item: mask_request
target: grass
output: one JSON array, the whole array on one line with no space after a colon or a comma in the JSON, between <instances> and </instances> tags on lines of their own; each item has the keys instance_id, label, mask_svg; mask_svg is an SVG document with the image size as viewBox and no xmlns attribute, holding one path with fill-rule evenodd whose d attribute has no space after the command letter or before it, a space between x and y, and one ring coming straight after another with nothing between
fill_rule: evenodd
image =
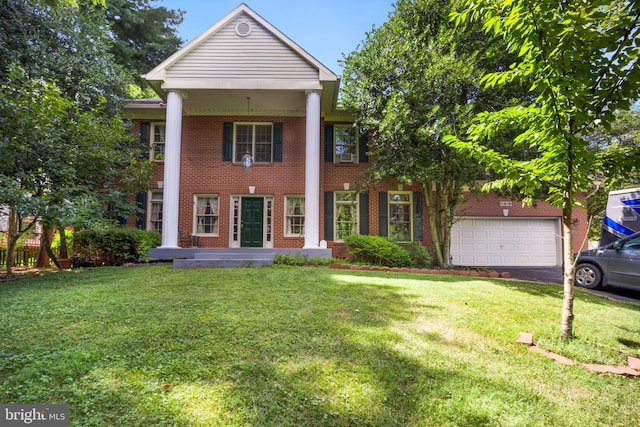
<instances>
[{"instance_id":1,"label":"grass","mask_svg":"<svg viewBox=\"0 0 640 427\"><path fill-rule=\"evenodd\" d=\"M69 403L72 426L584 426L627 426L640 424L640 379L588 372L579 366L563 366L514 344L519 331L533 332L539 345L583 362L624 364L626 356L621 350L640 355L640 305L612 302L577 290L574 325L577 338L567 344L558 340L562 295L562 287L502 280L280 266L246 269L174 270L168 266L63 271L0 284L0 403Z\"/></svg>"}]
</instances>

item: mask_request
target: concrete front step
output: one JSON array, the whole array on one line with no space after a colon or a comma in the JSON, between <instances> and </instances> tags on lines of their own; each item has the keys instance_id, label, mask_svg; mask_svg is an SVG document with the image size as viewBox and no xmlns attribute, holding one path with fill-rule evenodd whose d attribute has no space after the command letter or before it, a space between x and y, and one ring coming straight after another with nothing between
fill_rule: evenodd
<instances>
[{"instance_id":1,"label":"concrete front step","mask_svg":"<svg viewBox=\"0 0 640 427\"><path fill-rule=\"evenodd\" d=\"M304 249L282 248L199 248L195 247L189 248L160 248L151 248L147 254L154 259L172 260L175 269L196 268L250 267L273 264L275 256L279 254L297 255L312 258L330 258L332 254L331 249L318 248Z\"/></svg>"},{"instance_id":2,"label":"concrete front step","mask_svg":"<svg viewBox=\"0 0 640 427\"><path fill-rule=\"evenodd\" d=\"M260 258L244 259L225 257L226 258L214 259L205 258L191 259L173 259L173 267L176 269L199 268L218 268L241 267L257 267L267 265L273 265L274 261L274 257L268 258Z\"/></svg>"}]
</instances>

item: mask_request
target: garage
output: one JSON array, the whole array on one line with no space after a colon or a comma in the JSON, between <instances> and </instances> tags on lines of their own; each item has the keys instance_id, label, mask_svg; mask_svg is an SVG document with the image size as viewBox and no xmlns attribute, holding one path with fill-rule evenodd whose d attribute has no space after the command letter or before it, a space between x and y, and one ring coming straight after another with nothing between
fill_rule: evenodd
<instances>
[{"instance_id":1,"label":"garage","mask_svg":"<svg viewBox=\"0 0 640 427\"><path fill-rule=\"evenodd\" d=\"M458 219L452 228L451 237L451 257L453 265L463 266L561 266L561 252L560 223L559 218L473 218L467 217Z\"/></svg>"}]
</instances>

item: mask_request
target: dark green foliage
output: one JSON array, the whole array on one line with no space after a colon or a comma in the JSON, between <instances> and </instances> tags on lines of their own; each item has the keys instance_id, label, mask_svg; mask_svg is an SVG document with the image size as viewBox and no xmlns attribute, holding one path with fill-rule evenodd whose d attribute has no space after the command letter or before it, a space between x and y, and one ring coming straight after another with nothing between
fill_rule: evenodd
<instances>
[{"instance_id":1,"label":"dark green foliage","mask_svg":"<svg viewBox=\"0 0 640 427\"><path fill-rule=\"evenodd\" d=\"M74 266L122 265L127 262L138 262L145 259L147 250L160 245L160 235L156 232L124 227L122 228L98 229L88 229L75 232L74 237Z\"/></svg>"},{"instance_id":2,"label":"dark green foliage","mask_svg":"<svg viewBox=\"0 0 640 427\"><path fill-rule=\"evenodd\" d=\"M352 235L345 238L345 242L348 250L354 261L363 263L393 267L412 267L412 262L411 257L408 250L395 241L381 236L361 235Z\"/></svg>"},{"instance_id":3,"label":"dark green foliage","mask_svg":"<svg viewBox=\"0 0 640 427\"><path fill-rule=\"evenodd\" d=\"M403 243L402 245L408 252L410 256L413 261L413 267L418 268L426 268L432 266L432 256L428 248L416 242L411 242L409 243Z\"/></svg>"},{"instance_id":4,"label":"dark green foliage","mask_svg":"<svg viewBox=\"0 0 640 427\"><path fill-rule=\"evenodd\" d=\"M280 265L303 266L326 266L336 261L332 258L310 258L307 256L301 255L279 254L274 257L274 264Z\"/></svg>"},{"instance_id":5,"label":"dark green foliage","mask_svg":"<svg viewBox=\"0 0 640 427\"><path fill-rule=\"evenodd\" d=\"M162 6L154 6L150 0L109 0L106 11L106 18L113 33L113 43L110 49L117 63L136 73L135 79L137 84L145 86L146 82L138 76L148 72L180 48L183 41L177 34L177 28L183 22L184 10L172 10Z\"/></svg>"},{"instance_id":6,"label":"dark green foliage","mask_svg":"<svg viewBox=\"0 0 640 427\"><path fill-rule=\"evenodd\" d=\"M450 232L458 204L462 202L464 187L473 188L477 178L486 179L484 168L444 143L442 136L463 132L475 112L510 105L522 96L527 104L532 101L527 85L520 87L514 85L496 90L481 90L480 79L485 72L508 68L515 59L501 39L486 34L479 24L457 27L449 20L449 13L460 4L460 0L398 0L384 25L369 31L356 51L344 56L341 101L344 106L354 112L356 124L362 133L369 132L368 149L372 160L364 176L374 182L390 178L406 184L420 184L424 189L425 210L430 220L428 228L437 264L445 265L449 263ZM498 134L494 143L501 143L505 140Z\"/></svg>"}]
</instances>

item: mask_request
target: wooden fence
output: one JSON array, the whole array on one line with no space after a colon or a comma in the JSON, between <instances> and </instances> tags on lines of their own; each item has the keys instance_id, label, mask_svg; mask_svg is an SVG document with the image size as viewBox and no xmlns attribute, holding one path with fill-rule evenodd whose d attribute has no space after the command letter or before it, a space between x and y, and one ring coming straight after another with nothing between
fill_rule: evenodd
<instances>
[{"instance_id":1,"label":"wooden fence","mask_svg":"<svg viewBox=\"0 0 640 427\"><path fill-rule=\"evenodd\" d=\"M36 262L36 258L38 250L38 247L28 246L22 246L17 248L16 249L14 263L14 267L27 267L34 266ZM0 267L6 267L7 255L7 247L0 247ZM57 254L57 249L52 250Z\"/></svg>"}]
</instances>

